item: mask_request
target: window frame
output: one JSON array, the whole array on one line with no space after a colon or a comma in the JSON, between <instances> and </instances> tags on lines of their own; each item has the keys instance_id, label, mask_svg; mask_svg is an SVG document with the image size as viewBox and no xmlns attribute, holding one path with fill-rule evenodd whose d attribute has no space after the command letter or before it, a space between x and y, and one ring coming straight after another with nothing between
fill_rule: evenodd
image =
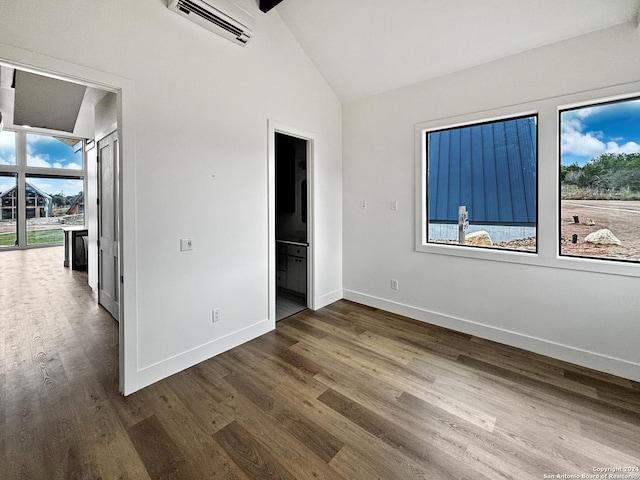
<instances>
[{"instance_id":1,"label":"window frame","mask_svg":"<svg viewBox=\"0 0 640 480\"><path fill-rule=\"evenodd\" d=\"M538 136L537 131L538 113L528 113L511 116L507 116L496 119L484 119L480 121L462 124L429 129L425 129L422 134L422 138L423 144L421 148L424 159L425 190L423 200L425 219L423 237L423 244L430 245L443 245L449 248L477 248L483 250L495 250L501 252L512 252L529 255L537 253L538 208ZM429 168L429 152L428 146L429 142L428 137L430 133L437 133L472 127L481 127L481 126L519 120L528 118L535 118L536 126L536 130L534 142L536 151L535 168L535 220L536 240L536 247L534 251L528 250L521 250L513 248L489 247L476 247L464 244L435 242L429 240L429 206L428 197L429 193L428 188L429 180L428 176Z\"/></svg>"},{"instance_id":2,"label":"window frame","mask_svg":"<svg viewBox=\"0 0 640 480\"><path fill-rule=\"evenodd\" d=\"M15 147L16 165L0 165L0 173L15 174L18 194L17 219L17 226L16 230L18 245L11 247L2 247L2 250L38 248L63 245L63 242L36 244L27 244L27 224L26 185L28 177L45 177L61 179L69 178L82 179L83 192L87 192L87 156L86 151L87 139L64 132L48 132L41 129L13 127L4 130L15 132ZM27 166L27 138L28 134L53 137L62 137L82 141L82 169L51 168L32 166ZM85 224L86 222L86 211L85 213Z\"/></svg>"},{"instance_id":3,"label":"window frame","mask_svg":"<svg viewBox=\"0 0 640 480\"><path fill-rule=\"evenodd\" d=\"M558 231L557 242L558 256L560 259L585 260L591 260L597 262L609 262L618 263L640 267L640 259L636 261L623 258L609 257L600 257L562 253L562 237L561 233L562 223L562 186L561 182L562 160L561 153L562 141L562 123L561 121L562 113L586 108L616 104L631 101L640 101L640 90L633 94L614 97L602 98L597 98L590 100L569 105L558 105L557 116L557 134L558 138L557 163L558 174L557 203L557 217Z\"/></svg>"},{"instance_id":4,"label":"window frame","mask_svg":"<svg viewBox=\"0 0 640 480\"><path fill-rule=\"evenodd\" d=\"M529 263L525 260L518 260L522 257L538 257L539 208L538 203L539 164L536 159L536 252L465 245L437 243L428 241L428 162L427 133L463 127L467 127L526 117L535 116L539 119L539 112L535 109L521 109L509 108L475 113L473 114L420 123L415 125L416 191L416 226L415 249L419 252L489 260L521 263ZM536 134L536 144L540 143Z\"/></svg>"},{"instance_id":5,"label":"window frame","mask_svg":"<svg viewBox=\"0 0 640 480\"><path fill-rule=\"evenodd\" d=\"M451 116L435 118L414 124L414 249L416 253L473 260L509 263L541 267L621 276L640 277L640 265L636 262L623 262L614 260L560 255L559 204L560 192L560 119L559 112L570 108L634 98L640 96L640 80L578 92L565 93L494 108L473 108L466 113L462 110ZM481 248L470 246L463 248L442 244L426 243L426 193L427 189L425 135L427 131L474 124L489 120L498 120L533 114L538 115L537 211L537 253Z\"/></svg>"}]
</instances>

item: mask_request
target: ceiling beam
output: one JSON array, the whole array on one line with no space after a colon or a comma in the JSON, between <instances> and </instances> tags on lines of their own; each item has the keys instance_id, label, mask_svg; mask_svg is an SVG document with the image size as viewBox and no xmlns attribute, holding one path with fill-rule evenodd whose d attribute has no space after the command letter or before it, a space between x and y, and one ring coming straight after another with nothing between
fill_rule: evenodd
<instances>
[{"instance_id":1,"label":"ceiling beam","mask_svg":"<svg viewBox=\"0 0 640 480\"><path fill-rule=\"evenodd\" d=\"M259 7L262 12L266 13L273 8L279 4L283 0L260 0L259 3Z\"/></svg>"}]
</instances>

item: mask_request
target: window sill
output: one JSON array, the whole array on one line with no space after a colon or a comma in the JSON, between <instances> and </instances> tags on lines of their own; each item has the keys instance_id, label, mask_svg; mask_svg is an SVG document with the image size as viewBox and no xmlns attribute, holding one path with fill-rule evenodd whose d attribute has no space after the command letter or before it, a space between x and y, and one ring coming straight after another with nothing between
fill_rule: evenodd
<instances>
[{"instance_id":1,"label":"window sill","mask_svg":"<svg viewBox=\"0 0 640 480\"><path fill-rule=\"evenodd\" d=\"M640 262L636 263L602 259L561 256L557 254L550 256L546 256L540 253L508 250L491 249L480 247L432 244L417 244L415 250L422 253L474 259L484 261L510 263L537 267L581 271L592 273L607 274L619 276L640 277Z\"/></svg>"}]
</instances>

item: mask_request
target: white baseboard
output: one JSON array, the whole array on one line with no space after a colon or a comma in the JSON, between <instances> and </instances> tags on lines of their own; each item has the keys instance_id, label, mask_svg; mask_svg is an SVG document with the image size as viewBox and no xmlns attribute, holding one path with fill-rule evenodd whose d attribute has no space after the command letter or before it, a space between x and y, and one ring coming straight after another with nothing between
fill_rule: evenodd
<instances>
[{"instance_id":1,"label":"white baseboard","mask_svg":"<svg viewBox=\"0 0 640 480\"><path fill-rule=\"evenodd\" d=\"M321 296L316 299L315 310L317 310L337 301L343 298L343 289L339 289L334 291L327 294Z\"/></svg>"},{"instance_id":2,"label":"white baseboard","mask_svg":"<svg viewBox=\"0 0 640 480\"><path fill-rule=\"evenodd\" d=\"M343 290L345 299L428 323L501 343L578 365L640 382L640 364L558 343L471 321L392 301L350 290Z\"/></svg>"},{"instance_id":3,"label":"white baseboard","mask_svg":"<svg viewBox=\"0 0 640 480\"><path fill-rule=\"evenodd\" d=\"M139 370L137 373L137 386L139 390L145 387L215 356L249 341L270 331L275 328L274 322L266 319L220 338Z\"/></svg>"}]
</instances>

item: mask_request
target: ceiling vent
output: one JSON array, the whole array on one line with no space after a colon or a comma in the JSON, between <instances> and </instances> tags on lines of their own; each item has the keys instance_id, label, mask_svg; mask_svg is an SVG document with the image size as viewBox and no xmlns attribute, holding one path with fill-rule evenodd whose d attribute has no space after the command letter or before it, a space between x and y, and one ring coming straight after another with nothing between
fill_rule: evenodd
<instances>
[{"instance_id":1,"label":"ceiling vent","mask_svg":"<svg viewBox=\"0 0 640 480\"><path fill-rule=\"evenodd\" d=\"M252 30L255 20L253 16L228 0L169 0L168 8L173 11L199 25L233 42L242 46L246 45L252 36Z\"/></svg>"}]
</instances>

